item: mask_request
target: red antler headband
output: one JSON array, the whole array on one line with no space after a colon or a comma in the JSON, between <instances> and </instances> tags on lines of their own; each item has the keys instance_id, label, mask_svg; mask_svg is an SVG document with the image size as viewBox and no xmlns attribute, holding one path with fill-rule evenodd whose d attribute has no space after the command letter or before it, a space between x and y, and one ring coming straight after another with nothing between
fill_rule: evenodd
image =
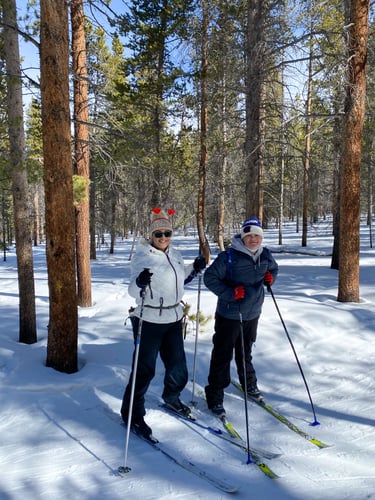
<instances>
[{"instance_id":1,"label":"red antler headband","mask_svg":"<svg viewBox=\"0 0 375 500\"><path fill-rule=\"evenodd\" d=\"M153 208L152 207L152 212L155 214L159 214L161 212L161 208L157 207ZM167 211L168 215L172 216L173 215L177 212L173 209L168 209Z\"/></svg>"}]
</instances>

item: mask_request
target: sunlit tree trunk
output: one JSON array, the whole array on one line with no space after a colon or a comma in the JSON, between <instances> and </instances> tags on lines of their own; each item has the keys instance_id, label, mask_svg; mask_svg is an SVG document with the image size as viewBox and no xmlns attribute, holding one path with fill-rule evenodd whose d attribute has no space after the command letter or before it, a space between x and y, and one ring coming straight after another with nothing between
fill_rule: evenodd
<instances>
[{"instance_id":1,"label":"sunlit tree trunk","mask_svg":"<svg viewBox=\"0 0 375 500\"><path fill-rule=\"evenodd\" d=\"M199 175L198 196L197 219L197 224L200 247L202 253L208 263L210 257L208 244L205 236L204 219L206 176L207 162L207 103L208 99L207 82L208 58L207 52L208 50L208 17L207 4L206 0L202 0L202 25L201 72L201 98L200 121L200 152Z\"/></svg>"},{"instance_id":2,"label":"sunlit tree trunk","mask_svg":"<svg viewBox=\"0 0 375 500\"><path fill-rule=\"evenodd\" d=\"M19 299L19 341L24 343L31 344L37 341L34 276L33 267L31 213L29 203L29 190L25 158L25 139L23 115L21 68L20 63L19 47L16 16L16 0L2 0L4 31L4 48L6 65L8 125L10 149L10 160L12 179L12 187L15 230L16 250L18 273Z\"/></svg>"},{"instance_id":3,"label":"sunlit tree trunk","mask_svg":"<svg viewBox=\"0 0 375 500\"><path fill-rule=\"evenodd\" d=\"M89 142L88 119L88 85L86 59L86 49L83 0L71 0L70 6L72 33L73 87L74 110L75 148L75 173L78 177L80 187L78 200L75 200L76 230L77 276L78 305L89 308L92 304L91 281L90 254L89 200Z\"/></svg>"},{"instance_id":4,"label":"sunlit tree trunk","mask_svg":"<svg viewBox=\"0 0 375 500\"><path fill-rule=\"evenodd\" d=\"M114 187L111 191L111 198L110 227L110 243L109 252L110 254L114 254L115 241L116 235L116 214L117 200L116 191Z\"/></svg>"},{"instance_id":5,"label":"sunlit tree trunk","mask_svg":"<svg viewBox=\"0 0 375 500\"><path fill-rule=\"evenodd\" d=\"M89 199L89 210L90 214L89 218L90 248L90 260L96 260L96 218L95 209L96 187L95 170L95 166L90 162L90 179L89 194L90 192Z\"/></svg>"},{"instance_id":6,"label":"sunlit tree trunk","mask_svg":"<svg viewBox=\"0 0 375 500\"><path fill-rule=\"evenodd\" d=\"M308 224L309 208L310 186L310 174L311 152L311 142L312 120L311 116L312 108L312 86L313 70L312 63L313 57L312 38L313 24L311 20L310 25L310 33L309 56L308 72L307 93L305 111L306 115L305 138L305 147L304 162L303 179L302 224L302 239L301 246L306 248L307 244Z\"/></svg>"},{"instance_id":7,"label":"sunlit tree trunk","mask_svg":"<svg viewBox=\"0 0 375 500\"><path fill-rule=\"evenodd\" d=\"M359 302L359 261L360 239L360 173L362 146L362 137L365 109L366 85L366 70L367 52L369 0L352 0L350 6L350 16L348 62L348 70L346 88L345 110L343 126L343 145L341 165L340 212L339 282L338 287L338 302Z\"/></svg>"},{"instance_id":8,"label":"sunlit tree trunk","mask_svg":"<svg viewBox=\"0 0 375 500\"><path fill-rule=\"evenodd\" d=\"M46 215L46 245L50 314L48 327L47 366L66 373L77 372L78 311L77 306L75 260L75 224L73 198L73 178L71 140L71 127L69 101L69 64L68 5L67 1L52 2L48 0L41 0L41 90L44 166L44 176Z\"/></svg>"},{"instance_id":9,"label":"sunlit tree trunk","mask_svg":"<svg viewBox=\"0 0 375 500\"><path fill-rule=\"evenodd\" d=\"M33 222L33 236L34 246L37 246L39 243L39 206L38 187L34 185L33 196L32 194L33 215L34 213Z\"/></svg>"},{"instance_id":10,"label":"sunlit tree trunk","mask_svg":"<svg viewBox=\"0 0 375 500\"><path fill-rule=\"evenodd\" d=\"M340 254L339 250L340 246L340 187L342 149L343 143L342 139L343 119L341 111L341 104L345 97L345 89L341 89L340 85L335 91L334 106L333 139L333 161L334 165L333 176L332 204L333 224L333 244L331 264L331 269L339 270L339 262ZM345 0L343 4L344 25L348 26L350 22L350 0ZM349 48L346 42L345 32L343 45L348 53Z\"/></svg>"},{"instance_id":11,"label":"sunlit tree trunk","mask_svg":"<svg viewBox=\"0 0 375 500\"><path fill-rule=\"evenodd\" d=\"M219 31L220 35L219 40L220 74L220 113L221 141L220 158L218 164L218 214L217 237L217 242L220 250L223 251L225 247L225 223L229 223L226 221L225 204L226 200L225 196L227 180L228 164L228 121L227 98L228 92L227 83L229 67L228 66L228 49L227 42L228 20L228 14L224 4L219 3L220 10L219 19Z\"/></svg>"},{"instance_id":12,"label":"sunlit tree trunk","mask_svg":"<svg viewBox=\"0 0 375 500\"><path fill-rule=\"evenodd\" d=\"M265 40L265 21L269 8L269 0L247 0L247 19L245 49L245 74L246 96L246 133L244 149L246 172L246 216L256 215L262 220L263 214L263 187L265 139L265 92L264 83L266 67Z\"/></svg>"},{"instance_id":13,"label":"sunlit tree trunk","mask_svg":"<svg viewBox=\"0 0 375 500\"><path fill-rule=\"evenodd\" d=\"M372 154L370 154L368 163L367 172L367 181L368 185L367 200L367 223L369 227L370 244L370 248L374 247L373 246L372 235L372 227L373 205L373 165ZM372 141L370 141L370 142L372 146ZM371 147L371 152L373 149Z\"/></svg>"}]
</instances>

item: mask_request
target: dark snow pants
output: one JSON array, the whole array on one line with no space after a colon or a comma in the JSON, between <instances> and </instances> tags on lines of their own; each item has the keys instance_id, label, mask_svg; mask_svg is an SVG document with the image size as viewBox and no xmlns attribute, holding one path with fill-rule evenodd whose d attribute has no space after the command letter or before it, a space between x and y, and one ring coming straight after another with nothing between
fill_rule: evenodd
<instances>
[{"instance_id":1,"label":"dark snow pants","mask_svg":"<svg viewBox=\"0 0 375 500\"><path fill-rule=\"evenodd\" d=\"M165 401L172 402L179 398L179 395L186 385L188 380L188 373L184 348L182 330L182 320L176 322L164 324L159 324L143 321L139 347L139 352L138 363L135 382L135 388L132 414L134 418L145 416L145 395L150 384L155 374L158 353L165 367L164 386L164 390L162 396ZM122 418L127 424L130 402L132 379L134 375L134 362L135 352L134 350L132 372L124 394L121 410ZM133 323L133 328L135 340L137 335L139 322L139 318L134 318Z\"/></svg>"},{"instance_id":2,"label":"dark snow pants","mask_svg":"<svg viewBox=\"0 0 375 500\"><path fill-rule=\"evenodd\" d=\"M240 383L244 387L244 377L241 334L241 325L239 320L228 319L220 315L216 314L215 323L215 332L213 336L213 346L211 357L208 379L208 384L206 388L207 403L210 408L215 405L223 403L224 393L224 388L230 384L230 364L233 358L233 350ZM242 322L244 338L244 346L246 377L247 386L248 388L256 384L257 380L255 370L252 363L252 348L253 344L256 340L258 323L259 317L254 319Z\"/></svg>"}]
</instances>

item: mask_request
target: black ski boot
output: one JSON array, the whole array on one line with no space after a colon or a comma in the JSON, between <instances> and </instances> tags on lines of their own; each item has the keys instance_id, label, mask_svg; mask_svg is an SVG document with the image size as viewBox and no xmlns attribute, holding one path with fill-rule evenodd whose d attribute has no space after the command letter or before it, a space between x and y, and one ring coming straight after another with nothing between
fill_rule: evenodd
<instances>
[{"instance_id":1,"label":"black ski boot","mask_svg":"<svg viewBox=\"0 0 375 500\"><path fill-rule=\"evenodd\" d=\"M137 417L135 418L134 418L131 424L131 430L136 434L142 437L147 440L154 442L158 441L154 439L152 435L152 430L145 422L143 417Z\"/></svg>"},{"instance_id":2,"label":"black ski boot","mask_svg":"<svg viewBox=\"0 0 375 500\"><path fill-rule=\"evenodd\" d=\"M184 417L193 419L192 415L191 414L191 410L188 406L183 403L178 399L174 401L165 401L165 406L170 410Z\"/></svg>"}]
</instances>

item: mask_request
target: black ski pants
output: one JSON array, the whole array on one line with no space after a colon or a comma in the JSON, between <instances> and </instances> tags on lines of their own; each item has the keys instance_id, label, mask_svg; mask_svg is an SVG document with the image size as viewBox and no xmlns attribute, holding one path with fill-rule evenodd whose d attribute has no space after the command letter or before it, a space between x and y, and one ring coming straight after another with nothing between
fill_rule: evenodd
<instances>
[{"instance_id":1,"label":"black ski pants","mask_svg":"<svg viewBox=\"0 0 375 500\"><path fill-rule=\"evenodd\" d=\"M220 315L216 314L215 321L215 332L213 336L213 346L211 357L208 379L208 385L206 389L207 402L209 407L223 403L224 394L224 390L230 383L230 364L233 358L234 351L236 365L240 383L244 388L244 377L241 334L241 324L239 320L228 319ZM256 384L257 380L255 370L252 363L252 348L257 336L257 329L259 317L242 322L244 341L244 347L246 378L248 388Z\"/></svg>"},{"instance_id":2,"label":"black ski pants","mask_svg":"<svg viewBox=\"0 0 375 500\"><path fill-rule=\"evenodd\" d=\"M159 353L165 368L163 399L168 402L176 401L187 383L188 379L188 373L184 348L182 330L182 320L176 322L164 324L159 324L143 321L140 339L139 348L138 364L136 373L132 417L134 419L145 416L145 395L150 384L155 374L157 358ZM121 414L123 419L127 424L130 402L132 379L134 375L134 366L135 350L133 356L132 372L125 390L121 410ZM133 318L133 328L135 341L136 343L139 322L139 318Z\"/></svg>"}]
</instances>

